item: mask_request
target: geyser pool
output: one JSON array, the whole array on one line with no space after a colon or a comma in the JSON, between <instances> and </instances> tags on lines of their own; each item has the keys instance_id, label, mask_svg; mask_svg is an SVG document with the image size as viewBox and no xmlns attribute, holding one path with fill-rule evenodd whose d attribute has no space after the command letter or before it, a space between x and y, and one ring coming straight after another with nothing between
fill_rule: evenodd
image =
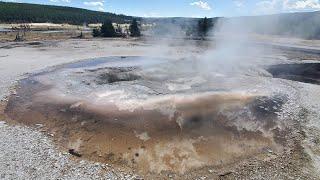
<instances>
[{"instance_id":1,"label":"geyser pool","mask_svg":"<svg viewBox=\"0 0 320 180\"><path fill-rule=\"evenodd\" d=\"M65 148L77 150L84 158L135 168L142 172L152 172L171 171L183 173L191 169L237 162L246 158L263 154L270 150L280 153L285 145L282 136L285 130L277 119L277 115L281 110L281 106L286 100L286 96L273 89L256 77L246 76L246 72L242 74L226 74L214 71L200 74L196 59L165 59L142 57L109 57L63 65L31 76L21 81L16 94L11 97L5 111L12 119L31 125L42 123Z\"/></svg>"}]
</instances>

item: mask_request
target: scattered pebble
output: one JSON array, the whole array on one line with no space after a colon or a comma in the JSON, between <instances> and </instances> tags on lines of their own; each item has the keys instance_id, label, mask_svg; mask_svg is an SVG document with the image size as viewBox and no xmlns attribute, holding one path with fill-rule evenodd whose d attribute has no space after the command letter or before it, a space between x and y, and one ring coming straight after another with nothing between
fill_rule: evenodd
<instances>
[{"instance_id":1,"label":"scattered pebble","mask_svg":"<svg viewBox=\"0 0 320 180\"><path fill-rule=\"evenodd\" d=\"M0 121L0 179L56 179L76 179L74 180L83 179L120 179L119 177L124 176L118 172L114 173L110 170L103 169L102 166L83 160L80 163L70 159L67 152L61 152L55 147L53 142L44 134L31 128L18 126L8 126L4 121Z\"/></svg>"}]
</instances>

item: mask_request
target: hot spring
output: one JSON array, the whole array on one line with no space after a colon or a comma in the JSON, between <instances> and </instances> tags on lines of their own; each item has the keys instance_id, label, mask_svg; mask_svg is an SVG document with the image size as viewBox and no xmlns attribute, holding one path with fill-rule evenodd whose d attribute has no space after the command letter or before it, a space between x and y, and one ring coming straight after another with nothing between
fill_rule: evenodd
<instances>
[{"instance_id":1,"label":"hot spring","mask_svg":"<svg viewBox=\"0 0 320 180\"><path fill-rule=\"evenodd\" d=\"M48 131L52 133L59 144L63 147L77 152L79 156L93 160L136 169L141 172L159 173L163 171L169 171L180 173L206 166L216 166L235 163L244 159L252 157L261 158L269 152L281 153L287 145L284 139L284 135L288 129L283 121L279 119L283 105L289 97L280 90L288 88L277 81L268 79L264 76L251 76L246 72L226 72L217 68L209 71L203 72L197 58L183 59L171 59L147 57L107 57L58 66L30 76L20 82L16 94L11 96L5 111L10 118L28 125L44 124Z\"/></svg>"}]
</instances>

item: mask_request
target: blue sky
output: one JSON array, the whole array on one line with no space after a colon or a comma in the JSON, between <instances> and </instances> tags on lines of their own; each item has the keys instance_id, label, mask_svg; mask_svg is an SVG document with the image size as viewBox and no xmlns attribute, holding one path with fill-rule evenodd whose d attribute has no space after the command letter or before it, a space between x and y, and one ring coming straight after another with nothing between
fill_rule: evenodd
<instances>
[{"instance_id":1,"label":"blue sky","mask_svg":"<svg viewBox=\"0 0 320 180\"><path fill-rule=\"evenodd\" d=\"M94 10L118 13L129 15L155 17L201 17L208 16L206 17L224 16L228 17L233 16L240 16L253 15L268 14L284 12L314 11L320 10L320 0L5 0L8 1L23 2L45 4L51 4L84 8Z\"/></svg>"}]
</instances>

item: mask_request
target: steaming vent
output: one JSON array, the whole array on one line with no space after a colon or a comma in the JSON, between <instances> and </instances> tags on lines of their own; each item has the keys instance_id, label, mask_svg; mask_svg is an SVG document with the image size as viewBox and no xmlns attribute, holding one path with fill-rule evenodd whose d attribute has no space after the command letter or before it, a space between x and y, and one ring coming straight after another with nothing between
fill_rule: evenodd
<instances>
[{"instance_id":1,"label":"steaming vent","mask_svg":"<svg viewBox=\"0 0 320 180\"><path fill-rule=\"evenodd\" d=\"M123 68L107 68L103 70L103 72L99 73L98 77L97 78L96 83L100 85L104 84L108 84L125 81L134 81L140 79L141 77L133 71L137 71L137 68L135 67L125 67Z\"/></svg>"}]
</instances>

